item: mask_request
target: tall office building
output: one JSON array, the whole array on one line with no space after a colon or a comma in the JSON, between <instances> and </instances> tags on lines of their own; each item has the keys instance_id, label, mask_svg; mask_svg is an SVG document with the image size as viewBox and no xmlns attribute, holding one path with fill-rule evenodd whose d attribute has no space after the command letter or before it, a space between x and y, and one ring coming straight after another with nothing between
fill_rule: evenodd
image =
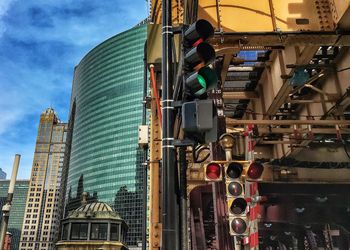
<instances>
[{"instance_id":1,"label":"tall office building","mask_svg":"<svg viewBox=\"0 0 350 250\"><path fill-rule=\"evenodd\" d=\"M0 170L0 180L5 180L7 175L6 172L3 171L1 167Z\"/></svg>"},{"instance_id":2,"label":"tall office building","mask_svg":"<svg viewBox=\"0 0 350 250\"><path fill-rule=\"evenodd\" d=\"M11 250L15 250L19 249L19 245L23 221L27 195L28 191L29 184L29 180L17 180L15 185L14 194L12 202L12 206L10 214L8 227L7 231L12 234L11 245ZM6 202L8 191L10 180L0 180L0 209ZM2 213L0 213L0 222L2 218Z\"/></svg>"},{"instance_id":3,"label":"tall office building","mask_svg":"<svg viewBox=\"0 0 350 250\"><path fill-rule=\"evenodd\" d=\"M54 239L59 227L59 212L58 207L60 202L58 198L59 197L61 177L65 148L67 124L61 123L59 119L52 108L48 108L41 114L33 162L28 193L27 197L20 244L20 249L51 249L54 245Z\"/></svg>"},{"instance_id":4,"label":"tall office building","mask_svg":"<svg viewBox=\"0 0 350 250\"><path fill-rule=\"evenodd\" d=\"M134 246L141 242L142 214L142 169L141 164L142 160L138 148L138 127L141 123L142 117L143 77L143 63L144 47L147 31L147 25L140 25L115 36L103 42L89 52L76 67L73 82L70 117L72 128L72 140L67 174L66 199L66 212L79 206L82 192L88 192L88 199L105 202L113 206L129 226L127 241L128 246Z\"/></svg>"}]
</instances>

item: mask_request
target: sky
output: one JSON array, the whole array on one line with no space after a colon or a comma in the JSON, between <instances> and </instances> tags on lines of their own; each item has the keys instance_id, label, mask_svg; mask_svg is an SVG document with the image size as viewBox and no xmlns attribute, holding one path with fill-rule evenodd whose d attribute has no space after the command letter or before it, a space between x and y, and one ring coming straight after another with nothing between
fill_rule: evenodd
<instances>
[{"instance_id":1,"label":"sky","mask_svg":"<svg viewBox=\"0 0 350 250\"><path fill-rule=\"evenodd\" d=\"M61 120L65 122L68 120L70 95L74 68L88 51L108 38L132 27L147 17L148 9L146 0L0 0L0 166L7 174L8 180L11 175L14 157L16 153L21 154L21 160L17 179L29 179L33 158L37 131L40 115L46 108L51 106L56 112Z\"/></svg>"}]
</instances>

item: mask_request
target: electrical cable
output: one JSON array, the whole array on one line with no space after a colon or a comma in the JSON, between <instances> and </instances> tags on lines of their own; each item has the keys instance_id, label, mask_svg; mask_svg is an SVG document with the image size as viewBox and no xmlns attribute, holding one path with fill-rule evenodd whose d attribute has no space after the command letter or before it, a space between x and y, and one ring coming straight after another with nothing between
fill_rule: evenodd
<instances>
[{"instance_id":1,"label":"electrical cable","mask_svg":"<svg viewBox=\"0 0 350 250\"><path fill-rule=\"evenodd\" d=\"M342 72L343 71L350 70L350 67L346 67L348 68L344 68L342 69L336 71L338 72Z\"/></svg>"}]
</instances>

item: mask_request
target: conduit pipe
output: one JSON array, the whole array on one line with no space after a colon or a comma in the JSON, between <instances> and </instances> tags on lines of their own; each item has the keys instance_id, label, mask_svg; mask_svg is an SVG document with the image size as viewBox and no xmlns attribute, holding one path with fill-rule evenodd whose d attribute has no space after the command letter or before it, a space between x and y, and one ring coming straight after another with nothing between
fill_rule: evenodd
<instances>
[{"instance_id":1,"label":"conduit pipe","mask_svg":"<svg viewBox=\"0 0 350 250\"><path fill-rule=\"evenodd\" d=\"M160 103L160 101L157 90L157 86L155 78L154 66L152 63L150 66L150 70L151 84L154 96L156 100L158 116L160 121L160 124L162 124L162 113Z\"/></svg>"}]
</instances>

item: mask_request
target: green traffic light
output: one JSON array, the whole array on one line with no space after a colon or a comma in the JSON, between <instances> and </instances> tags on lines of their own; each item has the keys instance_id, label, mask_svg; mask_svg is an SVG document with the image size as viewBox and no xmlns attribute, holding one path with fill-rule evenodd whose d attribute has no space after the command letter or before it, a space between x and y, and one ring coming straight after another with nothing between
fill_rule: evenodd
<instances>
[{"instance_id":1,"label":"green traffic light","mask_svg":"<svg viewBox=\"0 0 350 250\"><path fill-rule=\"evenodd\" d=\"M205 79L202 75L197 74L197 80L200 85L203 88L201 88L194 94L197 96L199 96L205 93L206 89L206 84L207 86Z\"/></svg>"},{"instance_id":2,"label":"green traffic light","mask_svg":"<svg viewBox=\"0 0 350 250\"><path fill-rule=\"evenodd\" d=\"M194 96L198 97L202 96L205 92L214 88L217 86L218 79L216 73L211 68L207 67L203 67L197 72L195 72L187 77L186 79L186 83L187 87L191 90L191 92Z\"/></svg>"},{"instance_id":3,"label":"green traffic light","mask_svg":"<svg viewBox=\"0 0 350 250\"><path fill-rule=\"evenodd\" d=\"M198 71L198 75L200 75L204 80L206 84L206 90L208 90L212 89L216 87L218 82L218 78L214 70L209 67L203 67Z\"/></svg>"}]
</instances>

